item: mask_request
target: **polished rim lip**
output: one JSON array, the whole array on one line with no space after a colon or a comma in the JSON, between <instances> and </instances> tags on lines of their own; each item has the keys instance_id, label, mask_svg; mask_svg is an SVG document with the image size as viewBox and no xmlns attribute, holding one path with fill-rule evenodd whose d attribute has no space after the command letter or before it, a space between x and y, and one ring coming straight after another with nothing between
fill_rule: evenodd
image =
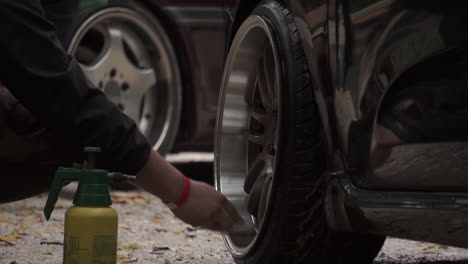
<instances>
[{"instance_id":1,"label":"polished rim lip","mask_svg":"<svg viewBox=\"0 0 468 264\"><path fill-rule=\"evenodd\" d=\"M67 52L73 55L79 43L88 31L100 23L109 19L122 19L128 23L129 22L137 26L146 33L148 38L151 39L152 45L158 47L161 54L165 54L161 57L166 57L166 63L161 62L166 70L166 75L169 85L174 82L177 89L181 89L180 74L178 70L178 59L170 49L170 44L165 33L161 36L153 33L151 27L155 27L156 31L164 32L163 28L158 22L154 25L154 23L148 24L147 19L137 12L128 8L120 7L109 7L98 11L86 18L84 22L79 26L69 44ZM176 112L173 105L169 102L174 102L174 97L177 96L177 104L181 105L182 97L174 94L173 89L167 89L167 103L166 107L167 113L164 120L164 124L159 127L160 133L153 147L156 151L161 147L169 132L170 120L180 120L180 111ZM178 121L171 130L178 131L179 123ZM151 125L148 132L151 136L152 130ZM156 76L165 73L155 72ZM134 120L138 127L139 120ZM151 123L157 122L157 117ZM153 113L156 117L157 113ZM152 100L158 100L153 98Z\"/></svg>"},{"instance_id":2,"label":"polished rim lip","mask_svg":"<svg viewBox=\"0 0 468 264\"><path fill-rule=\"evenodd\" d=\"M218 104L217 119L215 131L215 135L214 176L215 187L219 191L221 191L220 172L220 153L223 113L223 106L225 103L225 98L229 77L231 73L232 66L236 59L239 47L241 46L242 42L251 30L257 27L262 28L272 47L275 64L279 66L275 68L277 79L278 77L277 84L279 87L282 83L279 62L279 53L276 39L274 38L274 34L269 25L269 22L257 15L254 15L247 18L241 26L236 35L231 46L231 48L227 58L223 75L221 87L222 89L219 96ZM228 249L234 257L241 257L246 255L256 246L256 242L259 236L263 233L264 225L262 226L248 246L244 248L240 248L234 245L228 234L223 234L223 239ZM281 99L280 90L278 90L278 113L281 113ZM277 164L280 150L278 148L275 158L275 164ZM265 219L268 219L271 210L268 208L265 215ZM272 188L274 189L276 182L276 177L273 176ZM281 123L281 114L278 114L278 127ZM275 167L274 175L278 170L278 166ZM271 208L271 202L267 205Z\"/></svg>"}]
</instances>

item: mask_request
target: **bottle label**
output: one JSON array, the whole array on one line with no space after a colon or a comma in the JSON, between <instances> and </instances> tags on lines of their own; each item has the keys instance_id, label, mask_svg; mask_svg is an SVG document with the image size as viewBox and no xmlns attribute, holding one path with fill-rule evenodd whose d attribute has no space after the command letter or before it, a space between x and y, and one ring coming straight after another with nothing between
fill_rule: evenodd
<instances>
[{"instance_id":1,"label":"bottle label","mask_svg":"<svg viewBox=\"0 0 468 264\"><path fill-rule=\"evenodd\" d=\"M114 236L96 236L94 237L93 248L93 257L95 261L97 261L102 258L110 257L114 257L115 259L116 251L116 245L115 241L118 239Z\"/></svg>"},{"instance_id":2,"label":"bottle label","mask_svg":"<svg viewBox=\"0 0 468 264\"><path fill-rule=\"evenodd\" d=\"M117 245L117 236L103 236L85 237L69 236L65 243L64 248L64 263L77 264L89 263L96 264L115 264Z\"/></svg>"}]
</instances>

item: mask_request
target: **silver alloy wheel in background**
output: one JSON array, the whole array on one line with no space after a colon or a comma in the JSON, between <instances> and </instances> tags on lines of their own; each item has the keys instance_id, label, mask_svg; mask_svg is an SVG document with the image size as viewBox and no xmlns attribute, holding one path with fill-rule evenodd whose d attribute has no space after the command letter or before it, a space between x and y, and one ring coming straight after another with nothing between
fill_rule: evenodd
<instances>
[{"instance_id":1,"label":"silver alloy wheel in background","mask_svg":"<svg viewBox=\"0 0 468 264\"><path fill-rule=\"evenodd\" d=\"M103 90L108 99L117 105L119 109L135 121L139 129L156 149L164 154L170 150L176 135L180 119L182 90L179 69L176 56L169 39L161 25L153 18L149 19L133 9L119 6L115 7L110 6L92 14L82 21L76 30L68 48L68 52L76 57L89 80L97 87Z\"/></svg>"},{"instance_id":2,"label":"silver alloy wheel in background","mask_svg":"<svg viewBox=\"0 0 468 264\"><path fill-rule=\"evenodd\" d=\"M234 205L247 223L244 229L224 235L225 243L233 255L241 256L245 255L252 249L267 223L272 200L271 191L275 184L275 176L278 151L281 97L280 98L281 68L276 41L267 21L259 16L251 16L242 25L237 33L230 50L224 72L218 109L215 145L215 185Z\"/></svg>"}]
</instances>

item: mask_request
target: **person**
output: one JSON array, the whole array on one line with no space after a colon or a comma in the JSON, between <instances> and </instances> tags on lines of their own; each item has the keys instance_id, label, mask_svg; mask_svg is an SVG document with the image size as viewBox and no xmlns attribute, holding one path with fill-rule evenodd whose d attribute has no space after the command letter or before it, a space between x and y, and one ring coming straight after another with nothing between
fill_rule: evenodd
<instances>
[{"instance_id":1,"label":"person","mask_svg":"<svg viewBox=\"0 0 468 264\"><path fill-rule=\"evenodd\" d=\"M0 172L3 181L0 187L0 202L9 202L26 198L47 190L50 185L55 169L84 159L81 149L86 146L99 146L104 150L98 157L97 163L100 168L136 175L136 185L158 197L166 204L177 201L179 207L171 209L177 217L189 224L219 231L228 231L242 220L231 203L219 192L205 183L189 180L155 151L151 147L132 121L104 96L102 92L87 81L76 60L65 53L54 26L48 19L40 0L0 0L0 80L6 86L0 88ZM55 2L61 0L49 0Z\"/></svg>"}]
</instances>

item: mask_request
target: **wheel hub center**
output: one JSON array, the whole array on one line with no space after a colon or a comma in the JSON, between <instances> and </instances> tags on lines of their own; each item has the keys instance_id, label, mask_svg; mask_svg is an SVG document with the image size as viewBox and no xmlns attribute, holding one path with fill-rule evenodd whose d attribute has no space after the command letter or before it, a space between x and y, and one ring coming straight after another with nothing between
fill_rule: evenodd
<instances>
[{"instance_id":1,"label":"wheel hub center","mask_svg":"<svg viewBox=\"0 0 468 264\"><path fill-rule=\"evenodd\" d=\"M116 81L110 80L112 81L108 81L104 86L103 91L109 100L114 103L120 103L121 91L120 87Z\"/></svg>"}]
</instances>

